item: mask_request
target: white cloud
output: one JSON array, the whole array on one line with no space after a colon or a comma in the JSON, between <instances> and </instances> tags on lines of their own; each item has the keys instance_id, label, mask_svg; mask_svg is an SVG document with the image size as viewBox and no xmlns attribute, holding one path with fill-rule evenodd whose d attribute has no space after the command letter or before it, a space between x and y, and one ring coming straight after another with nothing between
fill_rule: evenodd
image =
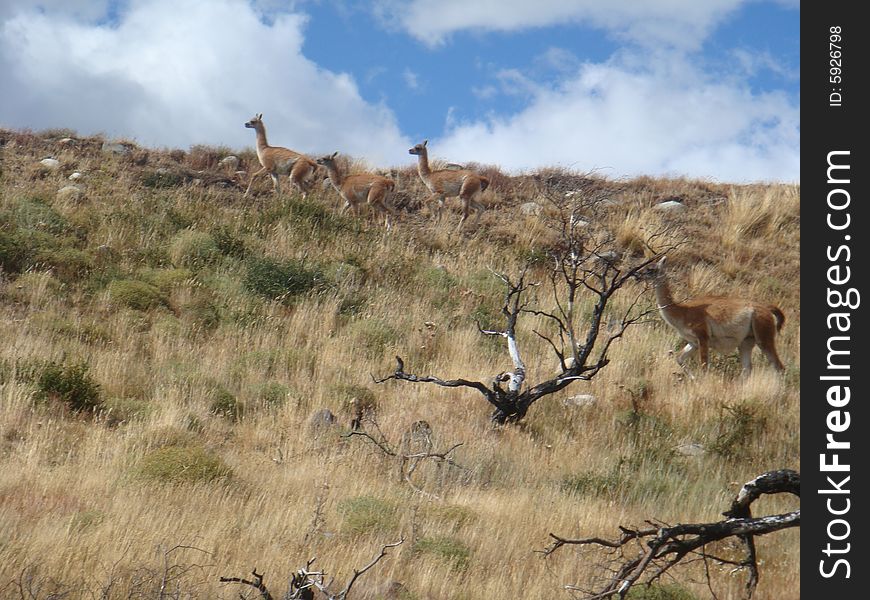
<instances>
[{"instance_id":1,"label":"white cloud","mask_svg":"<svg viewBox=\"0 0 870 600\"><path fill-rule=\"evenodd\" d=\"M408 68L405 68L402 74L402 77L404 81L407 88L413 91L421 91L421 85L418 74Z\"/></svg>"},{"instance_id":2,"label":"white cloud","mask_svg":"<svg viewBox=\"0 0 870 600\"><path fill-rule=\"evenodd\" d=\"M393 113L384 106L364 102L351 76L322 69L302 55L305 17L289 13L270 13L265 23L259 10L244 0L130 0L112 25L98 24L105 13L105 2L93 4L85 15L86 2L69 3L61 13L53 10L62 3L56 0L42 11L29 2L7 7L0 25L0 71L4 72L4 93L0 98L0 123L17 127L69 127L84 133L102 132L114 136L129 136L146 145L187 147L192 144L220 144L234 147L253 146L255 137L242 124L256 112L263 112L271 143L313 153L339 150L353 155L364 156L377 165L400 162L409 141L401 135Z\"/></svg>"},{"instance_id":3,"label":"white cloud","mask_svg":"<svg viewBox=\"0 0 870 600\"><path fill-rule=\"evenodd\" d=\"M476 0L472 2L464 0L378 0L377 12L382 18L429 45L438 45L455 32L515 31L564 23L585 23L591 26L604 29L622 39L646 46L663 44L683 48L695 48L704 40L715 25L748 0L576 0L568 3L563 0Z\"/></svg>"},{"instance_id":4,"label":"white cloud","mask_svg":"<svg viewBox=\"0 0 870 600\"><path fill-rule=\"evenodd\" d=\"M583 171L601 169L606 176L617 177L653 174L707 178L724 181L799 181L799 107L781 93L754 94L738 82L712 78L678 55L623 55L607 64L586 64L557 87L538 86L528 107L509 117L493 117L473 122L455 122L444 138L430 142L432 156L463 162L473 161L495 164L514 171L556 165ZM635 68L640 61L646 68Z\"/></svg>"}]
</instances>

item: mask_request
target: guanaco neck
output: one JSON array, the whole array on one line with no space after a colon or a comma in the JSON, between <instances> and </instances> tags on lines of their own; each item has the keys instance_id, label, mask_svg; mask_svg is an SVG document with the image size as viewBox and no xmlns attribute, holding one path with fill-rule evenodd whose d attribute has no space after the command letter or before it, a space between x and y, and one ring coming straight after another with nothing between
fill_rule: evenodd
<instances>
[{"instance_id":1,"label":"guanaco neck","mask_svg":"<svg viewBox=\"0 0 870 600\"><path fill-rule=\"evenodd\" d=\"M418 154L418 172L421 178L425 181L427 181L431 172L428 161L428 153L424 147L423 151Z\"/></svg>"},{"instance_id":2,"label":"guanaco neck","mask_svg":"<svg viewBox=\"0 0 870 600\"><path fill-rule=\"evenodd\" d=\"M256 139L257 143L256 148L259 157L263 150L269 147L267 140L265 128L264 124L261 122L256 122L255 125Z\"/></svg>"},{"instance_id":3,"label":"guanaco neck","mask_svg":"<svg viewBox=\"0 0 870 600\"><path fill-rule=\"evenodd\" d=\"M654 288L658 309L664 311L675 304L669 284L665 275L664 274L660 274L655 277Z\"/></svg>"},{"instance_id":4,"label":"guanaco neck","mask_svg":"<svg viewBox=\"0 0 870 600\"><path fill-rule=\"evenodd\" d=\"M344 180L337 167L335 162L330 161L323 164L327 171L330 181L335 189L340 193L342 184Z\"/></svg>"}]
</instances>

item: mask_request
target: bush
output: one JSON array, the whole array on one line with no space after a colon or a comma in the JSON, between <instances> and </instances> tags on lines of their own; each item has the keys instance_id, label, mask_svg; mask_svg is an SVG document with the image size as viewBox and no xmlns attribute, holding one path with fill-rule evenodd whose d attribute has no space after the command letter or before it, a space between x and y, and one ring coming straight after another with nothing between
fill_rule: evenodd
<instances>
[{"instance_id":1,"label":"bush","mask_svg":"<svg viewBox=\"0 0 870 600\"><path fill-rule=\"evenodd\" d=\"M15 232L7 232L0 229L0 270L10 273L19 273L24 270L25 266L26 252L25 247L20 238Z\"/></svg>"},{"instance_id":2,"label":"bush","mask_svg":"<svg viewBox=\"0 0 870 600\"><path fill-rule=\"evenodd\" d=\"M275 300L289 304L293 297L302 294L316 288L323 279L320 270L308 270L301 263L294 261L281 262L267 258L251 259L247 265L247 269L244 284L247 289L270 300Z\"/></svg>"},{"instance_id":3,"label":"bush","mask_svg":"<svg viewBox=\"0 0 870 600\"><path fill-rule=\"evenodd\" d=\"M241 259L247 256L248 250L243 239L232 233L226 225L215 228L210 232L212 237L219 252L227 256Z\"/></svg>"},{"instance_id":4,"label":"bush","mask_svg":"<svg viewBox=\"0 0 870 600\"><path fill-rule=\"evenodd\" d=\"M29 230L42 231L54 235L69 233L72 229L68 221L40 198L30 198L19 201L15 211L15 218L20 228Z\"/></svg>"},{"instance_id":5,"label":"bush","mask_svg":"<svg viewBox=\"0 0 870 600\"><path fill-rule=\"evenodd\" d=\"M422 537L414 545L414 551L420 553L427 554L436 558L447 564L453 569L459 571L464 571L467 569L471 554L469 548L459 540L448 536L433 536L429 537Z\"/></svg>"},{"instance_id":6,"label":"bush","mask_svg":"<svg viewBox=\"0 0 870 600\"><path fill-rule=\"evenodd\" d=\"M337 509L342 518L342 528L345 532L355 535L359 535L382 529L390 528L394 523L396 508L392 503L370 496L360 496L342 500L338 505Z\"/></svg>"},{"instance_id":7,"label":"bush","mask_svg":"<svg viewBox=\"0 0 870 600\"><path fill-rule=\"evenodd\" d=\"M626 596L627 600L696 600L696 596L684 588L677 584L654 584L649 586L643 585L636 585L631 588Z\"/></svg>"},{"instance_id":8,"label":"bush","mask_svg":"<svg viewBox=\"0 0 870 600\"><path fill-rule=\"evenodd\" d=\"M378 319L365 319L354 322L351 327L354 337L363 349L368 357L373 358L379 358L387 347L399 341L400 336L397 330L386 321Z\"/></svg>"},{"instance_id":9,"label":"bush","mask_svg":"<svg viewBox=\"0 0 870 600\"><path fill-rule=\"evenodd\" d=\"M278 382L273 381L264 383L260 390L259 398L265 408L276 409L284 405L291 389L287 386Z\"/></svg>"},{"instance_id":10,"label":"bush","mask_svg":"<svg viewBox=\"0 0 870 600\"><path fill-rule=\"evenodd\" d=\"M169 245L169 256L172 263L175 267L201 268L217 260L220 254L218 247L212 236L206 233L188 229L180 232L173 237Z\"/></svg>"},{"instance_id":11,"label":"bush","mask_svg":"<svg viewBox=\"0 0 870 600\"><path fill-rule=\"evenodd\" d=\"M210 413L218 415L233 421L238 421L244 416L245 408L243 403L238 400L235 396L223 387L218 387L212 392L211 396Z\"/></svg>"},{"instance_id":12,"label":"bush","mask_svg":"<svg viewBox=\"0 0 870 600\"><path fill-rule=\"evenodd\" d=\"M177 484L186 483L206 483L219 479L229 479L232 475L232 470L218 455L200 446L192 445L190 446L167 446L153 451L145 455L137 467L136 474L140 479L151 482Z\"/></svg>"},{"instance_id":13,"label":"bush","mask_svg":"<svg viewBox=\"0 0 870 600\"><path fill-rule=\"evenodd\" d=\"M184 174L164 169L158 169L154 171L146 173L142 176L142 186L154 189L168 188L180 186L184 183Z\"/></svg>"},{"instance_id":14,"label":"bush","mask_svg":"<svg viewBox=\"0 0 870 600\"><path fill-rule=\"evenodd\" d=\"M118 305L142 311L158 306L166 302L164 297L158 288L150 284L136 280L121 279L109 282L108 289L112 302Z\"/></svg>"},{"instance_id":15,"label":"bush","mask_svg":"<svg viewBox=\"0 0 870 600\"><path fill-rule=\"evenodd\" d=\"M357 413L364 415L369 415L377 410L377 396L372 390L364 386L352 384L337 384L331 388L342 409L356 416Z\"/></svg>"},{"instance_id":16,"label":"bush","mask_svg":"<svg viewBox=\"0 0 870 600\"><path fill-rule=\"evenodd\" d=\"M84 363L67 366L51 362L46 366L40 375L37 384L39 397L52 401L60 401L66 405L75 412L96 410L102 406L99 386L88 374L89 366Z\"/></svg>"}]
</instances>

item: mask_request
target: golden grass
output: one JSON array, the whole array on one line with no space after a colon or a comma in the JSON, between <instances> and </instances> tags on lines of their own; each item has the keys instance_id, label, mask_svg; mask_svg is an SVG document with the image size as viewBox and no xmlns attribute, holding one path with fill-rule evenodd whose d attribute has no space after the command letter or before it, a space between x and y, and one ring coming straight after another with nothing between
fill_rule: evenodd
<instances>
[{"instance_id":1,"label":"golden grass","mask_svg":"<svg viewBox=\"0 0 870 600\"><path fill-rule=\"evenodd\" d=\"M675 288L686 295L725 291L777 302L788 317L778 343L788 374L776 378L756 352L754 376L742 384L736 357L714 357L712 370L691 382L667 352L680 346L676 335L653 314L614 345L609 365L591 382L579 383L534 405L521 426L491 429L488 405L477 392L392 381L376 386L370 377L391 373L398 353L414 373L487 380L511 365L502 341L481 338L472 315L498 315L502 291L488 269L511 271L553 241L545 226L517 210L537 185L531 177L504 178L479 229L455 233L456 211L434 226L420 206L408 205L389 236L368 219L338 218L333 192L317 189L310 200L272 197L265 181L252 201L236 190L190 185L162 189L143 186L142 172L173 161L167 153L152 152L145 166L90 150L62 150L63 175L36 175L28 166L57 147L46 136L15 134L4 150L0 217L19 224L21 207L37 201L43 220L18 229L29 253L52 250L44 261L0 278L0 427L0 596L41 584L40 599L53 587L74 597L156 597L161 578L169 571L180 597L233 598L250 590L217 582L220 576L247 576L255 565L274 594L281 594L287 576L311 557L341 583L370 560L384 543L407 538L357 584L360 597L386 580L400 580L416 598L569 598L562 585L587 581L601 571L597 560L568 547L546 560L534 552L548 545L548 535L615 537L620 525L640 525L649 517L672 523L716 521L741 483L770 468L799 468L799 190L793 186L724 186L681 180L595 181L620 201L601 221L628 250L663 218L648 209L652 202L672 195L684 198L690 210L668 222L676 239L689 239L671 258ZM368 388L377 396L377 423L394 444L416 419L430 422L437 450L462 443L452 456L461 467L422 465L414 481L433 496L420 496L398 478L398 463L359 438L308 429L307 418L322 406L339 415L341 432L349 426L343 385ZM185 229L212 235L221 226L242 240L248 256L297 261L323 272L324 285L286 302L272 302L245 289L246 258L227 254L172 271L171 240ZM48 360L85 363L115 415L75 415L37 399L32 373ZM220 458L232 471L230 476L200 483L160 483L137 476L144 457L163 447L197 447ZM796 596L799 577L798 530L758 539L762 570L756 599ZM554 374L557 361L532 330L546 325L529 317L518 333L532 384ZM145 280L160 289L165 302L142 310L113 303L108 284L122 279ZM86 200L76 206L53 199L70 168L85 171ZM371 526L355 527L347 509L372 499L391 509ZM713 585L722 600L741 597L743 579L714 566ZM246 408L239 421L211 412L214 390L222 388ZM92 261L83 271L71 271L58 249L76 249ZM700 599L709 595L692 567L677 578ZM763 498L754 513L788 510L792 499ZM565 407L563 399L582 392L596 396L592 407ZM202 147L183 159L206 169L215 158ZM673 449L690 442L707 448L701 456L682 456ZM45 217L56 213L64 231L46 232ZM263 400L267 385L281 391L275 404ZM409 176L409 194L423 194Z\"/></svg>"}]
</instances>

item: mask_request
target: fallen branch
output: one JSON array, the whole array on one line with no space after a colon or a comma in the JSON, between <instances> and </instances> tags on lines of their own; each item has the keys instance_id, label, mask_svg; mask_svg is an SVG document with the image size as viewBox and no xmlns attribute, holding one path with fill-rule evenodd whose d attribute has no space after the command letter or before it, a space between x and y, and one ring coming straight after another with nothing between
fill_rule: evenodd
<instances>
[{"instance_id":1,"label":"fallen branch","mask_svg":"<svg viewBox=\"0 0 870 600\"><path fill-rule=\"evenodd\" d=\"M620 528L622 534L616 541L596 537L572 539L550 533L553 542L541 552L548 557L565 545L598 546L619 554L613 575L603 588L587 593L586 600L598 600L608 598L624 598L632 586L641 581L648 584L656 581L690 555L696 555L705 560L709 559L747 569L749 574L746 586L746 597L751 598L758 581L758 565L753 537L800 526L800 509L786 513L753 518L750 509L751 503L763 494L790 493L799 496L800 475L791 469L766 472L743 486L727 512L723 513L728 519L718 522L654 527L642 529ZM744 542L747 556L740 562L729 561L709 554L704 549L708 545L734 536ZM635 553L625 552L629 543L643 540ZM571 591L583 591L577 585L564 586Z\"/></svg>"}]
</instances>

